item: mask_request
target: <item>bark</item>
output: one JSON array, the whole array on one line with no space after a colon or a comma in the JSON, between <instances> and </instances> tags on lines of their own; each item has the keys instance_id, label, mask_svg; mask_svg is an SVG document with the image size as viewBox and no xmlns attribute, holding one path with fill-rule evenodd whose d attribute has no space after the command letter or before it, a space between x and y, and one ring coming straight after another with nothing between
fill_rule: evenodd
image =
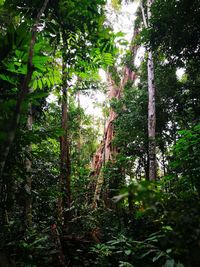
<instances>
[{"instance_id":1,"label":"bark","mask_svg":"<svg viewBox=\"0 0 200 267\"><path fill-rule=\"evenodd\" d=\"M154 75L154 69L152 53L153 52L149 51L148 60L148 129L149 149L149 180L154 180L156 177L156 141L155 137L156 119L155 100L155 94Z\"/></svg>"},{"instance_id":2,"label":"bark","mask_svg":"<svg viewBox=\"0 0 200 267\"><path fill-rule=\"evenodd\" d=\"M155 98L155 94L154 73L154 65L152 52L151 49L148 53L148 104L148 129L149 149L149 180L153 180L156 179L156 117ZM148 18L148 22L150 21L151 15L151 6L153 2L153 0L148 0L147 5Z\"/></svg>"},{"instance_id":3,"label":"bark","mask_svg":"<svg viewBox=\"0 0 200 267\"><path fill-rule=\"evenodd\" d=\"M149 50L148 53L147 67L148 73L148 160L149 172L148 170L149 175L148 176L149 180L153 180L156 179L156 117L155 96L155 90L156 92L154 81L154 66L153 55L151 50ZM149 26L150 21L151 17L151 7L153 3L153 0L148 0L147 3L147 13L148 23L147 21L142 4L140 5L142 13L143 21L145 27L148 28Z\"/></svg>"},{"instance_id":4,"label":"bark","mask_svg":"<svg viewBox=\"0 0 200 267\"><path fill-rule=\"evenodd\" d=\"M0 177L3 173L6 162L9 152L14 140L17 128L19 123L21 110L23 102L26 97L28 93L28 87L31 80L32 74L34 69L33 62L34 47L36 42L36 35L38 26L42 15L46 8L49 1L50 0L45 0L40 10L37 15L35 23L32 29L32 34L29 49L27 67L27 73L22 84L21 89L18 96L16 104L11 122L9 131L3 147L2 146L0 165Z\"/></svg>"},{"instance_id":5,"label":"bark","mask_svg":"<svg viewBox=\"0 0 200 267\"><path fill-rule=\"evenodd\" d=\"M65 67L65 63L63 58L63 78L62 99L62 117L61 126L64 132L64 134L60 139L60 174L59 183L60 191L61 195L58 200L58 218L61 223L63 223L63 218L64 214L63 212L64 208L70 208L71 198L70 178L71 174L71 164L70 159L69 144L68 123L68 104L66 82Z\"/></svg>"}]
</instances>

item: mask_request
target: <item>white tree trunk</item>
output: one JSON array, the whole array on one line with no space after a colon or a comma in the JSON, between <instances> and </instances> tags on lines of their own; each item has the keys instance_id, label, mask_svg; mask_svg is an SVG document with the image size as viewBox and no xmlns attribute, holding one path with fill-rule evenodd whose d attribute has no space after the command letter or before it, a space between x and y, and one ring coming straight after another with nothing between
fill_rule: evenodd
<instances>
[{"instance_id":1,"label":"white tree trunk","mask_svg":"<svg viewBox=\"0 0 200 267\"><path fill-rule=\"evenodd\" d=\"M148 56L148 132L149 152L148 150L149 156L149 180L154 180L156 177L156 144L155 138L156 118L155 99L155 94L154 75L154 67L152 53L153 52L149 51Z\"/></svg>"},{"instance_id":2,"label":"white tree trunk","mask_svg":"<svg viewBox=\"0 0 200 267\"><path fill-rule=\"evenodd\" d=\"M148 152L149 160L148 158L149 170L149 180L153 180L156 179L156 127L156 117L155 98L155 94L154 73L154 68L153 55L151 49L148 52L148 59L147 63L148 75ZM142 13L143 21L145 27L148 28L149 26L150 21L151 17L151 7L153 3L154 0L148 0L147 3L147 16L145 16L144 8L143 8L142 4L140 5Z\"/></svg>"},{"instance_id":3,"label":"white tree trunk","mask_svg":"<svg viewBox=\"0 0 200 267\"><path fill-rule=\"evenodd\" d=\"M149 149L149 180L153 180L156 179L156 115L155 98L155 94L154 73L154 65L152 52L151 49L148 53L148 129ZM148 25L148 27L150 22L151 16L151 7L153 3L154 0L148 0L147 3L147 7Z\"/></svg>"}]
</instances>

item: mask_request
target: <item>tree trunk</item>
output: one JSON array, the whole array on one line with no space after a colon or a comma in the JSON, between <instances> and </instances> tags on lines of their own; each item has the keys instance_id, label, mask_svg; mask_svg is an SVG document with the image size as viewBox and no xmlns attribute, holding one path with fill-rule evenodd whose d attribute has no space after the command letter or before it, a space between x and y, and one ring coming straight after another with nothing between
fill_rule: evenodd
<instances>
[{"instance_id":1,"label":"tree trunk","mask_svg":"<svg viewBox=\"0 0 200 267\"><path fill-rule=\"evenodd\" d=\"M118 149L112 145L112 143L114 136L114 128L113 123L117 116L114 110L110 109L109 117L105 127L104 134L104 138L99 148L95 154L93 158L92 169L93 169L92 176L97 179L96 182L95 190L92 207L95 208L97 207L97 202L100 198L101 191L104 181L102 170L102 165L110 160L114 161L118 152ZM109 99L115 98L117 100L121 98L124 87L128 81L128 80L135 81L136 77L136 73L125 66L123 75L119 86L116 85L109 73L107 74L107 78L109 91L108 95ZM133 45L131 49L133 57L133 65L138 47L138 45ZM133 39L139 34L139 28L135 27L133 35ZM95 182L92 180L90 184Z\"/></svg>"},{"instance_id":2,"label":"tree trunk","mask_svg":"<svg viewBox=\"0 0 200 267\"><path fill-rule=\"evenodd\" d=\"M97 208L97 203L100 198L102 188L104 181L102 169L104 162L113 161L116 159L117 152L117 148L113 146L112 142L114 137L114 128L113 123L117 116L117 115L114 110L110 109L110 114L105 128L103 141L100 147L95 154L93 159L93 163L92 167L93 171L93 177L97 178L95 189L92 206L93 208ZM123 76L119 87L117 87L115 83L112 79L110 74L107 75L108 85L109 89L109 93L108 95L109 99L115 98L116 99L120 99L124 87L128 80L135 80L136 76L131 70L126 67L125 67Z\"/></svg>"},{"instance_id":3,"label":"tree trunk","mask_svg":"<svg viewBox=\"0 0 200 267\"><path fill-rule=\"evenodd\" d=\"M32 75L34 68L32 60L33 60L34 48L36 40L36 36L38 25L40 21L42 15L46 8L49 1L50 0L45 0L40 10L37 15L35 23L32 30L31 42L30 42L28 58L27 67L27 73L25 77L21 87L21 91L19 93L16 104L11 122L9 131L7 135L7 139L6 139L1 151L0 152L1 157L0 162L0 176L3 174L6 161L11 147L14 140L17 128L19 123L22 104L28 93L28 87L32 77Z\"/></svg>"},{"instance_id":4,"label":"tree trunk","mask_svg":"<svg viewBox=\"0 0 200 267\"><path fill-rule=\"evenodd\" d=\"M65 67L65 63L63 58L63 72L62 103L62 117L61 126L64 132L64 134L60 139L60 174L59 183L60 191L61 195L58 200L58 218L61 223L63 223L63 216L66 216L63 212L64 208L70 208L71 198L70 178L71 172L71 166L69 148L69 143L68 122L68 104L66 82Z\"/></svg>"},{"instance_id":5,"label":"tree trunk","mask_svg":"<svg viewBox=\"0 0 200 267\"><path fill-rule=\"evenodd\" d=\"M149 174L147 178L150 180L152 180L156 179L156 117L155 98L155 94L154 73L154 68L153 55L151 49L148 52L147 68L148 72L148 162L149 170L148 172ZM149 26L150 21L151 17L151 7L153 3L153 0L148 0L147 3L147 18L145 15L144 9L142 3L140 6L142 13L143 21L145 28L148 28Z\"/></svg>"},{"instance_id":6,"label":"tree trunk","mask_svg":"<svg viewBox=\"0 0 200 267\"><path fill-rule=\"evenodd\" d=\"M148 53L148 104L148 127L149 151L148 150L149 156L149 180L153 180L156 179L156 140L155 136L156 132L156 117L155 98L155 94L154 73L154 67L152 51L150 50ZM151 6L153 2L153 0L148 0L147 5L148 19L148 23L149 23L151 16Z\"/></svg>"},{"instance_id":7,"label":"tree trunk","mask_svg":"<svg viewBox=\"0 0 200 267\"><path fill-rule=\"evenodd\" d=\"M78 173L78 178L80 179L81 174L80 169L81 171L80 167L81 169L81 146L82 148L81 143L81 115L80 110L81 106L80 101L80 91L78 91L77 94L78 111L78 138L77 142L78 162L77 160L78 166L77 165Z\"/></svg>"}]
</instances>

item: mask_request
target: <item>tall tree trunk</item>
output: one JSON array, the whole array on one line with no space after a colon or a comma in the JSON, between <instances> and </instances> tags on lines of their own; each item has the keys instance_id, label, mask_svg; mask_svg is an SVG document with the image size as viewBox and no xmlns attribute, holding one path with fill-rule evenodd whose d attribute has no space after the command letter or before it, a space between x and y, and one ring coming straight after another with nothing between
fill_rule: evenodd
<instances>
[{"instance_id":1,"label":"tall tree trunk","mask_svg":"<svg viewBox=\"0 0 200 267\"><path fill-rule=\"evenodd\" d=\"M155 94L154 73L154 65L152 52L151 49L148 53L148 104L148 129L149 149L149 180L153 180L156 179L156 117L155 98ZM147 2L148 22L148 24L151 18L151 6L153 2L153 0L148 0Z\"/></svg>"},{"instance_id":2,"label":"tall tree trunk","mask_svg":"<svg viewBox=\"0 0 200 267\"><path fill-rule=\"evenodd\" d=\"M148 154L149 176L149 180L153 180L156 179L156 115L155 98L155 94L154 73L154 68L153 55L151 49L148 52L147 68L148 72ZM141 8L144 26L148 29L151 17L151 7L153 3L153 0L148 0L147 3L147 19L143 7L141 3Z\"/></svg>"},{"instance_id":3,"label":"tall tree trunk","mask_svg":"<svg viewBox=\"0 0 200 267\"><path fill-rule=\"evenodd\" d=\"M71 164L70 160L69 143L68 122L68 97L66 80L65 67L65 61L63 57L63 75L62 96L62 113L61 126L64 131L64 135L60 137L60 174L59 183L61 195L59 198L58 203L58 217L60 222L63 223L63 216L66 216L63 212L64 208L70 208L71 198L70 178L71 174Z\"/></svg>"},{"instance_id":4,"label":"tall tree trunk","mask_svg":"<svg viewBox=\"0 0 200 267\"><path fill-rule=\"evenodd\" d=\"M49 1L50 0L45 0L40 10L37 15L35 23L32 29L32 34L29 49L27 67L27 73L24 79L21 87L21 91L19 93L16 104L11 122L9 131L7 135L7 139L6 139L4 144L2 147L2 151L0 151L0 177L3 173L4 169L7 158L11 147L14 140L17 128L19 123L22 104L28 93L28 87L32 77L33 69L34 71L33 60L34 48L36 41L36 36L37 30L41 17L45 10Z\"/></svg>"},{"instance_id":5,"label":"tall tree trunk","mask_svg":"<svg viewBox=\"0 0 200 267\"><path fill-rule=\"evenodd\" d=\"M102 169L104 162L113 161L115 160L117 153L117 148L113 146L112 142L114 137L114 128L113 123L117 116L117 115L113 109L110 109L110 114L104 130L104 138L102 143L97 151L94 156L93 161L92 170L93 168L93 177L97 178L96 183L95 190L94 194L92 207L97 209L97 203L100 198L102 186L103 186L104 181ZM119 87L117 87L110 74L107 75L108 85L109 89L109 93L108 95L109 99L120 99L123 90L125 85L129 79L131 80L135 80L136 75L131 70L126 67L125 67L123 76Z\"/></svg>"},{"instance_id":6,"label":"tall tree trunk","mask_svg":"<svg viewBox=\"0 0 200 267\"><path fill-rule=\"evenodd\" d=\"M114 161L118 152L117 148L113 147L112 143L114 136L114 128L113 123L117 116L114 110L110 109L109 117L105 127L104 133L104 137L103 141L94 156L92 166L93 171L92 176L97 179L96 182L95 190L92 207L95 208L97 207L97 202L100 198L101 191L104 180L102 171L102 167L104 163L110 161L110 160ZM114 98L118 100L121 98L124 88L128 80L135 81L136 77L136 73L132 71L127 67L125 66L124 71L119 87L115 83L108 72L107 77L109 92L108 97L110 99ZM131 49L133 57L133 65L134 63L135 57L137 53L138 45L133 45ZM135 26L133 34L133 40L139 34L139 29ZM91 181L91 185L92 183L95 181Z\"/></svg>"},{"instance_id":7,"label":"tall tree trunk","mask_svg":"<svg viewBox=\"0 0 200 267\"><path fill-rule=\"evenodd\" d=\"M153 52L149 51L148 58L148 129L149 149L149 180L154 180L156 177L156 141L155 137L156 119L155 100L155 94L154 75L154 67L152 53Z\"/></svg>"},{"instance_id":8,"label":"tall tree trunk","mask_svg":"<svg viewBox=\"0 0 200 267\"><path fill-rule=\"evenodd\" d=\"M81 118L80 107L81 109L80 100L80 91L78 91L77 94L77 100L79 113L78 114L78 138L77 142L78 156L78 176L80 179L81 174L80 176L81 160Z\"/></svg>"}]
</instances>

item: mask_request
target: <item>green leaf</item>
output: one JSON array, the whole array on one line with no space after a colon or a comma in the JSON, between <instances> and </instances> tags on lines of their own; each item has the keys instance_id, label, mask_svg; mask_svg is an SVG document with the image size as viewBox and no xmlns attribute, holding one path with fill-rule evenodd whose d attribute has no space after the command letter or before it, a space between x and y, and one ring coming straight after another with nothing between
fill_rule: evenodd
<instances>
[{"instance_id":1,"label":"green leaf","mask_svg":"<svg viewBox=\"0 0 200 267\"><path fill-rule=\"evenodd\" d=\"M8 75L0 74L0 79L1 79L9 83L14 85L15 83Z\"/></svg>"},{"instance_id":2,"label":"green leaf","mask_svg":"<svg viewBox=\"0 0 200 267\"><path fill-rule=\"evenodd\" d=\"M27 73L27 65L23 65L25 64L21 65L22 66L18 69L19 70L15 72L18 73L26 75Z\"/></svg>"},{"instance_id":3,"label":"green leaf","mask_svg":"<svg viewBox=\"0 0 200 267\"><path fill-rule=\"evenodd\" d=\"M121 31L120 31L116 33L115 36L116 37L124 37L125 35L125 33Z\"/></svg>"},{"instance_id":4,"label":"green leaf","mask_svg":"<svg viewBox=\"0 0 200 267\"><path fill-rule=\"evenodd\" d=\"M141 259L144 258L150 254L154 252L157 252L157 249L151 249L145 253L143 253L140 257Z\"/></svg>"},{"instance_id":5,"label":"green leaf","mask_svg":"<svg viewBox=\"0 0 200 267\"><path fill-rule=\"evenodd\" d=\"M54 79L51 75L49 78L49 82L50 81L53 86L54 84Z\"/></svg>"},{"instance_id":6,"label":"green leaf","mask_svg":"<svg viewBox=\"0 0 200 267\"><path fill-rule=\"evenodd\" d=\"M48 88L52 87L51 86L51 84L49 78L47 78L46 81Z\"/></svg>"},{"instance_id":7,"label":"green leaf","mask_svg":"<svg viewBox=\"0 0 200 267\"><path fill-rule=\"evenodd\" d=\"M33 89L36 90L37 88L37 80L36 78L33 82Z\"/></svg>"},{"instance_id":8,"label":"green leaf","mask_svg":"<svg viewBox=\"0 0 200 267\"><path fill-rule=\"evenodd\" d=\"M41 90L43 86L42 83L42 82L39 78L38 83L38 85Z\"/></svg>"},{"instance_id":9,"label":"green leaf","mask_svg":"<svg viewBox=\"0 0 200 267\"><path fill-rule=\"evenodd\" d=\"M164 256L165 256L165 252L162 251L156 255L153 259L152 261L155 262L160 258Z\"/></svg>"},{"instance_id":10,"label":"green leaf","mask_svg":"<svg viewBox=\"0 0 200 267\"><path fill-rule=\"evenodd\" d=\"M47 82L47 78L45 77L43 77L42 80L43 85L45 85Z\"/></svg>"},{"instance_id":11,"label":"green leaf","mask_svg":"<svg viewBox=\"0 0 200 267\"><path fill-rule=\"evenodd\" d=\"M103 56L103 60L106 65L111 66L113 65L113 58L112 54L108 53L104 53Z\"/></svg>"},{"instance_id":12,"label":"green leaf","mask_svg":"<svg viewBox=\"0 0 200 267\"><path fill-rule=\"evenodd\" d=\"M119 264L120 262L119 267L134 267L134 265L130 264L132 263L120 261Z\"/></svg>"},{"instance_id":13,"label":"green leaf","mask_svg":"<svg viewBox=\"0 0 200 267\"><path fill-rule=\"evenodd\" d=\"M173 231L172 227L170 226L163 226L162 229L165 230L169 231Z\"/></svg>"},{"instance_id":14,"label":"green leaf","mask_svg":"<svg viewBox=\"0 0 200 267\"><path fill-rule=\"evenodd\" d=\"M133 252L130 250L125 250L125 254L128 256Z\"/></svg>"},{"instance_id":15,"label":"green leaf","mask_svg":"<svg viewBox=\"0 0 200 267\"><path fill-rule=\"evenodd\" d=\"M170 254L172 251L172 249L167 249L166 252L168 254Z\"/></svg>"}]
</instances>

